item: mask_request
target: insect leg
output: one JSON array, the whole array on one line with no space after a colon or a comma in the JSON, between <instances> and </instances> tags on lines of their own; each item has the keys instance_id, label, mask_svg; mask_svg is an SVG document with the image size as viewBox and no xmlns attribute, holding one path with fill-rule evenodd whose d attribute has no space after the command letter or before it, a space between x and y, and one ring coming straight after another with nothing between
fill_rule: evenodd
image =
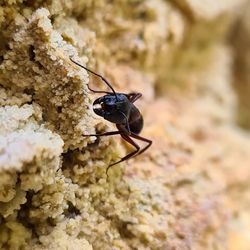
<instances>
[{"instance_id":1,"label":"insect leg","mask_svg":"<svg viewBox=\"0 0 250 250\"><path fill-rule=\"evenodd\" d=\"M134 103L137 99L138 99L143 95L140 93L128 93L130 94L126 94L126 95L130 102Z\"/></svg>"},{"instance_id":2,"label":"insect leg","mask_svg":"<svg viewBox=\"0 0 250 250\"><path fill-rule=\"evenodd\" d=\"M139 155L146 151L152 144L152 140L150 140L146 138L140 136L134 133L130 133L132 134L130 136L134 138L148 143L148 145L147 145L141 150L139 151L137 155Z\"/></svg>"},{"instance_id":3,"label":"insect leg","mask_svg":"<svg viewBox=\"0 0 250 250\"><path fill-rule=\"evenodd\" d=\"M86 137L89 136L97 136L95 137L104 136L108 136L113 135L120 134L124 133L121 131L109 131L111 132L107 132L99 134L94 134L82 135Z\"/></svg>"},{"instance_id":4,"label":"insect leg","mask_svg":"<svg viewBox=\"0 0 250 250\"><path fill-rule=\"evenodd\" d=\"M127 116L123 113L124 112L118 111L125 117L126 123L126 127L127 131L126 131L130 136L131 132L130 127Z\"/></svg>"},{"instance_id":5,"label":"insect leg","mask_svg":"<svg viewBox=\"0 0 250 250\"><path fill-rule=\"evenodd\" d=\"M122 138L132 145L136 148L135 151L132 152L128 154L122 158L120 158L122 159L108 166L107 170L106 168L106 173L107 173L110 167L122 162L126 160L127 160L135 155L140 149L139 145L131 139L128 135L124 134L121 134Z\"/></svg>"}]
</instances>

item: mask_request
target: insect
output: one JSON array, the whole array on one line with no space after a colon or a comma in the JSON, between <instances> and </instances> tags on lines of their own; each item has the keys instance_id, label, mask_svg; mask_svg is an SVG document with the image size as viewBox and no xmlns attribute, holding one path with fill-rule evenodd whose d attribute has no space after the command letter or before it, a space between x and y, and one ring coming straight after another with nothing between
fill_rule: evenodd
<instances>
[{"instance_id":1,"label":"insect","mask_svg":"<svg viewBox=\"0 0 250 250\"><path fill-rule=\"evenodd\" d=\"M115 123L118 130L116 131L112 131L100 134L90 134L84 136L94 136L98 137L103 136L108 136L115 135L119 134L122 138L133 146L136 149L120 159L120 160L109 165L106 171L107 174L109 168L115 165L131 158L139 155L146 151L151 145L152 141L139 135L143 127L143 118L139 110L134 104L135 101L139 99L142 95L141 93L131 93L127 94L123 93L117 93L112 86L104 77L85 67L70 58L71 61L80 67L97 76L111 89L111 92L105 91L95 90L91 89L88 84L89 90L95 93L100 93L105 95L96 99L93 104L93 109L96 114L113 123ZM145 147L141 149L140 146L132 139L136 139L148 143Z\"/></svg>"}]
</instances>

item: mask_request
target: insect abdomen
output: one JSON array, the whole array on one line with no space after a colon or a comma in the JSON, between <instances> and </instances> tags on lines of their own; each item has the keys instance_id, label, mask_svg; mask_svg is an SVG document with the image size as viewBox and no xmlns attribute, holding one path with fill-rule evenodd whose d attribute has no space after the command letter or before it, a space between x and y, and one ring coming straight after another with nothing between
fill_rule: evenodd
<instances>
[{"instance_id":1,"label":"insect abdomen","mask_svg":"<svg viewBox=\"0 0 250 250\"><path fill-rule=\"evenodd\" d=\"M134 134L139 134L141 131L143 127L143 118L138 109L134 106L133 106L131 110L130 116L129 119L129 124L131 132L136 133Z\"/></svg>"}]
</instances>

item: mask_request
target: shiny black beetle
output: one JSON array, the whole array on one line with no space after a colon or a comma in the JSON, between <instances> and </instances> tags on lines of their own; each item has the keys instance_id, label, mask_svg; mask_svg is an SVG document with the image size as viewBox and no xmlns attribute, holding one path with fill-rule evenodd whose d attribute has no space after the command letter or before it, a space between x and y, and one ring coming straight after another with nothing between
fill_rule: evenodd
<instances>
[{"instance_id":1,"label":"shiny black beetle","mask_svg":"<svg viewBox=\"0 0 250 250\"><path fill-rule=\"evenodd\" d=\"M109 165L106 171L107 172L110 167L136 156L142 153L148 149L151 145L152 141L146 138L142 137L138 135L141 131L143 127L143 118L140 112L133 103L143 95L140 93L131 93L127 94L123 93L116 93L110 83L102 76L83 66L70 58L72 62L88 71L93 74L101 78L113 92L101 91L92 89L88 86L89 90L95 93L101 93L106 95L96 99L93 104L93 109L96 114L111 122L116 124L118 131L113 131L100 134L96 134L84 135L87 136L106 136L120 134L122 138L135 147L135 150L122 158L118 161ZM140 147L132 138L140 140L146 142L147 144L142 150Z\"/></svg>"}]
</instances>

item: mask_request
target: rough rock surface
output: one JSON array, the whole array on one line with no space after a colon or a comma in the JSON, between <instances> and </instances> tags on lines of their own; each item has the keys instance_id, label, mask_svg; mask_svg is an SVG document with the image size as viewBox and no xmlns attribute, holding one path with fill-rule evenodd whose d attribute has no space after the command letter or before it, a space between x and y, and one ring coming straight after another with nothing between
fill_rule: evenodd
<instances>
[{"instance_id":1,"label":"rough rock surface","mask_svg":"<svg viewBox=\"0 0 250 250\"><path fill-rule=\"evenodd\" d=\"M234 123L235 99L234 93L230 86L232 58L231 50L219 44L228 26L227 18L215 19L218 15L227 15L232 6L238 6L239 1L223 1L218 5L213 1L207 5L207 14L202 11L201 1L165 1L161 0L135 1L65 1L61 0L43 1L20 1L6 0L1 3L0 14L0 170L0 249L7 249L156 249L198 249L248 249L249 213L249 185L250 145L249 134L240 130ZM91 104L96 96L88 91L87 84L92 84L96 88L102 88L97 78L89 80L86 72L72 63L69 57L98 70L110 79L118 91L138 91L144 94L138 104L145 118L144 136L153 140L153 146L141 156L114 167L106 174L107 166L132 149L115 136L98 138L83 135L115 129L111 125L93 114ZM188 18L186 8L195 18ZM213 27L213 34L208 30Z\"/></svg>"}]
</instances>

